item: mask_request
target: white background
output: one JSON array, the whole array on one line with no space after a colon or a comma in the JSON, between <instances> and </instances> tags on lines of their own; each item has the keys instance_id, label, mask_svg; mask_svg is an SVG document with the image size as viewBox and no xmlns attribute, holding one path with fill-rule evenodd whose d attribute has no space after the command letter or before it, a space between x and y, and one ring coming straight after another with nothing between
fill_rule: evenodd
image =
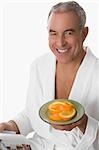
<instances>
[{"instance_id":1,"label":"white background","mask_svg":"<svg viewBox=\"0 0 99 150\"><path fill-rule=\"evenodd\" d=\"M30 65L35 58L44 53L49 51L48 43L47 38L47 16L51 7L58 2L61 2L58 0L53 1L49 0L42 1L40 0L12 0L14 1L1 0L0 3L0 122L9 120L11 118L23 109L25 104L28 85ZM89 45L96 56L99 57L99 46L98 42L99 36L99 21L98 17L99 11L99 4L98 0L87 0L87 2L83 0L75 0L78 2L83 6L87 14L87 24L85 25L89 26L89 34L86 40L85 45Z\"/></svg>"}]
</instances>

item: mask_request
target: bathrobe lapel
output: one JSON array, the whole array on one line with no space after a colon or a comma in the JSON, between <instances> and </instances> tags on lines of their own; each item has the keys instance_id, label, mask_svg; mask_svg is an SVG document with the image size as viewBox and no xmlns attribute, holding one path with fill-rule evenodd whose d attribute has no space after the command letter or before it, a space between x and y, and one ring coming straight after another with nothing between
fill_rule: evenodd
<instances>
[{"instance_id":1,"label":"bathrobe lapel","mask_svg":"<svg viewBox=\"0 0 99 150\"><path fill-rule=\"evenodd\" d=\"M79 102L84 105L85 105L86 101L86 100L85 96L86 97L88 93L88 91L90 88L91 76L93 73L95 67L96 59L94 55L93 57L93 55L89 49L87 49L87 53L77 73L72 89L69 96L69 99L73 99ZM75 149L76 150L82 150L87 149L85 150L89 149L90 145L94 142L98 128L98 125L96 121L89 121L87 126L87 130L83 137L82 138L80 142Z\"/></svg>"},{"instance_id":2,"label":"bathrobe lapel","mask_svg":"<svg viewBox=\"0 0 99 150\"><path fill-rule=\"evenodd\" d=\"M39 103L42 107L42 105L54 99L54 95L55 91L54 93L55 85L55 75L56 61L55 56L51 53L50 53L45 56L43 61L45 62L43 64L41 59L41 63L37 66L41 66L39 67L38 68L39 73L39 77L37 81L37 82L41 83L41 86L39 91L42 91L41 93L42 93L39 97L39 93L38 91ZM41 121L40 117L38 117L38 122L39 128L37 128L37 132L42 136L52 141L50 133L50 125L42 120Z\"/></svg>"},{"instance_id":3,"label":"bathrobe lapel","mask_svg":"<svg viewBox=\"0 0 99 150\"><path fill-rule=\"evenodd\" d=\"M87 48L86 50L87 52L85 57L78 71L74 82L69 96L69 99L73 99L79 102L84 105L85 104L84 97L86 97L87 96L90 85L90 78L92 73L93 73L96 61L95 55L94 57L93 55L89 49Z\"/></svg>"},{"instance_id":4,"label":"bathrobe lapel","mask_svg":"<svg viewBox=\"0 0 99 150\"><path fill-rule=\"evenodd\" d=\"M44 103L49 101L55 99L55 79L56 65L56 60L55 56L51 53L49 56L49 59L44 62L48 62L45 64L46 74L46 75L43 79L44 83L43 81L43 89L44 93L43 91L44 96L43 94L44 99Z\"/></svg>"}]
</instances>

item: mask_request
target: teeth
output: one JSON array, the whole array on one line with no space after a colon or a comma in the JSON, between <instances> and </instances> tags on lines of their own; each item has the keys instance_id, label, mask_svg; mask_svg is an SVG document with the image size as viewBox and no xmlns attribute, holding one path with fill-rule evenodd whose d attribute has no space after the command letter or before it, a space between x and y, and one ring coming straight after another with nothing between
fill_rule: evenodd
<instances>
[{"instance_id":1,"label":"teeth","mask_svg":"<svg viewBox=\"0 0 99 150\"><path fill-rule=\"evenodd\" d=\"M58 49L58 52L63 53L67 52L69 50L67 49L63 49L65 50Z\"/></svg>"}]
</instances>

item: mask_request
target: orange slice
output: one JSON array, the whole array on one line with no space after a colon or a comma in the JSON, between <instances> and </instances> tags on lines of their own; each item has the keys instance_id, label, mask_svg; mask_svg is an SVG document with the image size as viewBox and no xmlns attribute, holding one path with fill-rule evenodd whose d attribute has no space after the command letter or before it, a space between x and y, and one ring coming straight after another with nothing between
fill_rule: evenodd
<instances>
[{"instance_id":1,"label":"orange slice","mask_svg":"<svg viewBox=\"0 0 99 150\"><path fill-rule=\"evenodd\" d=\"M76 113L76 109L74 108L73 108L69 111L63 111L59 113L59 118L60 116L61 120L65 120L66 121L70 120L74 117Z\"/></svg>"},{"instance_id":2,"label":"orange slice","mask_svg":"<svg viewBox=\"0 0 99 150\"><path fill-rule=\"evenodd\" d=\"M54 113L59 112L63 110L64 110L65 106L65 103L58 101L59 102L54 102L50 104L48 108L50 112L54 112L52 113L56 112Z\"/></svg>"},{"instance_id":3,"label":"orange slice","mask_svg":"<svg viewBox=\"0 0 99 150\"><path fill-rule=\"evenodd\" d=\"M48 110L53 113L56 112L54 113L58 112L56 113L63 111L63 110L67 110L67 111L71 110L71 109L73 106L73 104L69 102L64 102L59 101L51 103L48 107Z\"/></svg>"},{"instance_id":4,"label":"orange slice","mask_svg":"<svg viewBox=\"0 0 99 150\"><path fill-rule=\"evenodd\" d=\"M53 113L55 114L50 114L49 116L49 120L50 119L54 121L60 121L61 119L61 118L58 113Z\"/></svg>"}]
</instances>

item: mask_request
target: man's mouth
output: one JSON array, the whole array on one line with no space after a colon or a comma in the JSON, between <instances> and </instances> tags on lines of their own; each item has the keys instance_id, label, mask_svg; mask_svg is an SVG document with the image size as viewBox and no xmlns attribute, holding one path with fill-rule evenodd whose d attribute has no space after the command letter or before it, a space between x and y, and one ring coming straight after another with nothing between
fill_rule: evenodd
<instances>
[{"instance_id":1,"label":"man's mouth","mask_svg":"<svg viewBox=\"0 0 99 150\"><path fill-rule=\"evenodd\" d=\"M58 49L56 50L60 53L64 53L68 51L68 49Z\"/></svg>"}]
</instances>

